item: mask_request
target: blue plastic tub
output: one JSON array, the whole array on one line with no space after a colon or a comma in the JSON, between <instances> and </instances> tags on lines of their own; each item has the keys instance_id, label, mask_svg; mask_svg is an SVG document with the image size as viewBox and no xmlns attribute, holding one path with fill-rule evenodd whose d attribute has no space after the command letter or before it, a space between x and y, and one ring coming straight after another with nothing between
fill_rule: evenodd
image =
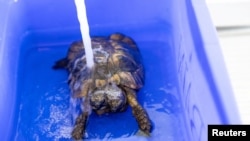
<instances>
[{"instance_id":1,"label":"blue plastic tub","mask_svg":"<svg viewBox=\"0 0 250 141\"><path fill-rule=\"evenodd\" d=\"M148 112L154 125L151 138L142 137L136 134L138 128L130 109L123 113L105 115L100 117L93 113L90 118L87 130L87 140L130 140L205 141L207 137L207 124L227 124L240 123L234 99L223 61L217 38L204 1L188 0L160 0L156 1L128 0L124 1L110 0L103 1L93 0L87 0L86 3L91 35L108 35L114 32L121 32L133 38L137 43L141 51L146 71L146 79L145 86L138 92L138 99ZM73 125L69 108L69 90L67 84L67 73L63 71L55 71L50 68L56 60L64 56L71 42L81 39L74 1L70 0L20 0L0 0L0 118L0 133L2 141L60 140L70 140L70 132Z\"/></svg>"}]
</instances>

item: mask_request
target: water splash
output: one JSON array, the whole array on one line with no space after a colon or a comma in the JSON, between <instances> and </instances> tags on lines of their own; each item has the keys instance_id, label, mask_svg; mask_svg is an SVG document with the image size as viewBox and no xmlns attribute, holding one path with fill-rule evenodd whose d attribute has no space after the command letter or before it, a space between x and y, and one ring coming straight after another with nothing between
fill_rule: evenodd
<instances>
[{"instance_id":1,"label":"water splash","mask_svg":"<svg viewBox=\"0 0 250 141\"><path fill-rule=\"evenodd\" d=\"M87 17L85 4L84 0L75 0L75 3L77 11L77 16L80 24L80 28L82 36L83 43L85 48L86 57L87 65L88 68L92 68L94 64L93 57L93 53L92 49L91 40L89 33L89 29Z\"/></svg>"}]
</instances>

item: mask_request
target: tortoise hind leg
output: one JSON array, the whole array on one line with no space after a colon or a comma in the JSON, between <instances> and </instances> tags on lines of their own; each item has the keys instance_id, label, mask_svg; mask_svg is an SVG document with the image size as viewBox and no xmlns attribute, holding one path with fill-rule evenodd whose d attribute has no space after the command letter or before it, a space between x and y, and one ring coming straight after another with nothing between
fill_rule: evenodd
<instances>
[{"instance_id":1,"label":"tortoise hind leg","mask_svg":"<svg viewBox=\"0 0 250 141\"><path fill-rule=\"evenodd\" d=\"M150 136L151 129L152 127L151 128L151 123L149 117L147 113L143 108L138 102L135 95L135 91L132 89L128 88L124 88L126 92L127 96L127 99L129 104L132 108L132 112L136 120L141 131L143 131L146 135Z\"/></svg>"},{"instance_id":2,"label":"tortoise hind leg","mask_svg":"<svg viewBox=\"0 0 250 141\"><path fill-rule=\"evenodd\" d=\"M78 116L76 120L74 128L71 134L73 138L73 139L77 140L81 140L83 138L86 127L86 125L89 114L88 112L84 112Z\"/></svg>"},{"instance_id":3,"label":"tortoise hind leg","mask_svg":"<svg viewBox=\"0 0 250 141\"><path fill-rule=\"evenodd\" d=\"M75 140L79 140L83 139L86 128L87 123L89 115L90 115L91 111L90 106L88 100L90 99L86 98L85 97L84 101L83 105L84 104L82 109L83 111L76 119L73 131L71 133L72 138Z\"/></svg>"},{"instance_id":4,"label":"tortoise hind leg","mask_svg":"<svg viewBox=\"0 0 250 141\"><path fill-rule=\"evenodd\" d=\"M51 67L54 69L65 69L67 67L68 63L68 59L66 58L62 58L64 59L61 59L55 62L55 64Z\"/></svg>"},{"instance_id":5,"label":"tortoise hind leg","mask_svg":"<svg viewBox=\"0 0 250 141\"><path fill-rule=\"evenodd\" d=\"M74 95L72 96L79 97L83 97L84 99L82 105L82 112L76 119L73 131L71 133L73 139L76 140L81 140L84 136L84 135L86 128L87 121L92 109L91 108L88 96L88 91L91 84L91 81L87 81L82 87L81 92L80 91L79 95Z\"/></svg>"}]
</instances>

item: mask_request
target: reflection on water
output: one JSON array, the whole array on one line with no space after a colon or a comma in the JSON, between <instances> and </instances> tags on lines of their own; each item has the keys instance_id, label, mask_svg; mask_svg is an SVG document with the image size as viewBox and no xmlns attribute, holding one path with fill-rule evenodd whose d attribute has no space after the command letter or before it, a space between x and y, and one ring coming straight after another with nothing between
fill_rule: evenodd
<instances>
[{"instance_id":1,"label":"reflection on water","mask_svg":"<svg viewBox=\"0 0 250 141\"><path fill-rule=\"evenodd\" d=\"M138 93L139 102L145 107L153 123L153 130L151 138L146 138L137 134L138 129L137 124L133 116L130 107L126 112L104 115L100 116L94 113L91 114L87 127L86 136L88 140L136 140L140 141L149 140L185 141L185 131L183 123L182 109L179 101L176 84L176 75L173 56L169 53L171 48L165 43L161 42L152 41L150 42L138 42L142 54L145 67L146 77L145 85ZM68 45L64 45L66 46L58 48L57 46L49 47L46 46L46 49L36 48L29 50L23 63L22 77L19 90L20 94L20 108L15 136L15 141L34 140L40 141L47 140L71 140L70 135L73 125L72 113L74 113L70 105L70 95L67 83L67 73L64 71L55 71L51 69L51 67L55 61L65 55Z\"/></svg>"}]
</instances>

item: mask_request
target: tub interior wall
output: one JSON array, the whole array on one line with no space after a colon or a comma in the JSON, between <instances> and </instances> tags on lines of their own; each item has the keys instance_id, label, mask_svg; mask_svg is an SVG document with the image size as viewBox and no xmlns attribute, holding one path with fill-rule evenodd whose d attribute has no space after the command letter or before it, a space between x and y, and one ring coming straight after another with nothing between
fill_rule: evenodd
<instances>
[{"instance_id":1,"label":"tub interior wall","mask_svg":"<svg viewBox=\"0 0 250 141\"><path fill-rule=\"evenodd\" d=\"M192 140L207 140L207 124L226 124L230 122L226 117L224 106L217 87L216 86L213 76L209 67L209 61L204 50L206 46L205 45L204 40L199 28L192 4L192 1L188 0L184 2L176 2L174 7L178 7L175 12L176 17L172 19L175 24L173 28L174 32L173 37L175 45L176 65L177 74L179 87L179 92L183 108L185 112L184 116L187 124L187 128L190 133ZM183 12L178 12L178 10Z\"/></svg>"},{"instance_id":2,"label":"tub interior wall","mask_svg":"<svg viewBox=\"0 0 250 141\"><path fill-rule=\"evenodd\" d=\"M0 123L0 128L1 140L8 140L12 131L13 127L15 124L15 113L18 112L16 108L19 105L16 101L18 96L17 91L17 75L19 56L20 51L21 43L23 39L23 35L26 29L25 28L26 25L22 5L20 4L14 4L14 2L6 1L2 0L0 3L0 22L1 20L0 27L0 76L1 80L0 85L0 114L1 118Z\"/></svg>"},{"instance_id":3,"label":"tub interior wall","mask_svg":"<svg viewBox=\"0 0 250 141\"><path fill-rule=\"evenodd\" d=\"M50 12L45 13L36 8L30 9L27 6L25 13L36 13L39 19L30 15L27 24L29 31L22 45L19 70L20 80L19 86L20 100L19 114L17 115L18 121L16 129L13 133L14 140L27 140L38 138L41 140L48 139L66 139L70 138L68 132L70 129L68 113L62 113L68 105L69 92L65 83L66 77L66 73L62 72L52 72L51 67L55 61L65 55L69 44L73 41L80 39L79 25L75 16L68 18L57 17L64 9L59 9L53 11L61 5L53 2L44 2L39 4L39 7L51 6ZM162 139L167 137L171 140L185 140L187 135L183 133L184 127L179 130L173 130L172 127L177 126L184 126L184 122L180 115L178 97L176 91L176 78L173 57L173 49L171 35L172 33L171 24L166 17L171 18L170 5L166 6L158 5L153 15L150 11L152 3L148 2L138 5L139 1L131 1L119 3L115 1L109 1L118 5L124 5L123 9L100 2L93 2L87 1L88 10L91 35L107 35L111 33L119 31L132 37L138 44L143 54L148 54L143 56L147 63L155 64L147 67L149 71L146 75L152 74L147 78L148 82L144 86L152 89L142 89L139 93L139 99L147 108L153 117L157 115L162 118L157 119L155 123L156 132L152 135ZM109 117L96 118L93 114L93 120L89 124L88 128L89 138L97 138L102 139L111 138L138 139L133 136L136 128L136 124L131 116L131 111ZM105 121L110 124L105 130L98 127L97 125ZM167 70L156 69L155 62L163 62L158 65L165 67L170 66ZM167 136L163 135L159 135L161 129L168 132ZM65 3L72 6L70 13L75 14L74 5ZM38 134L32 134L24 131L30 129ZM121 129L120 131L115 130L115 125L120 125ZM139 9L145 9L145 12L134 12ZM165 52L169 52L168 58L164 58ZM39 101L46 103L41 108ZM121 119L121 121L110 122L110 120ZM57 113L57 119L62 121L54 122ZM102 11L93 11L96 7ZM159 80L159 82L151 81L149 79ZM168 121L161 125L162 120ZM120 14L113 13L113 9ZM39 119L40 123L37 123L35 119ZM106 18L97 15L106 15ZM47 17L49 13L55 14ZM147 13L147 16L140 16ZM155 53L150 53L150 49ZM45 79L47 76L51 80ZM150 60L151 57L156 60ZM61 96L61 99L55 99ZM67 115L65 117L59 114ZM35 106L30 108L32 104ZM106 133L107 130L111 132ZM53 101L48 100L53 99Z\"/></svg>"},{"instance_id":4,"label":"tub interior wall","mask_svg":"<svg viewBox=\"0 0 250 141\"><path fill-rule=\"evenodd\" d=\"M148 80L145 86L154 88L140 90L139 94L148 93L148 95L141 96L140 101L154 99L154 95L149 95L155 91L166 94L166 100L171 99L171 96L175 95L175 100L170 100L170 104L175 105L170 108L176 115L182 115L183 118L177 118L168 116L169 121L173 120L173 123L169 123L172 127L177 125L176 122L182 122L183 128L182 130L186 131L185 136L191 135L192 140L201 140L206 138L206 123L224 123L229 122L222 119L219 112L223 109L223 105L217 105L221 103L220 99L214 100L213 93L219 94L212 79L207 78L213 76L203 69L209 67L209 62L202 66L201 60L207 60L206 56L201 55L197 48L203 48L203 42L200 36L196 19L191 17L195 17L192 8L191 0L183 0L179 1L169 0L160 0L156 4L150 1L132 0L123 1L111 0L106 1L90 0L86 0L86 4L91 35L107 35L111 33L119 31L132 37L142 49L142 53L145 53L144 57L149 63L154 64L159 63L160 59L150 60L150 55L156 57L160 57L164 58L159 66L163 66L164 70L148 67L152 79L158 78L157 73L166 78L161 80L158 84L171 85L167 92L163 90L153 90L157 87L157 82ZM25 100L34 100L33 105L38 104L32 92L36 92L40 94L41 101L46 100L41 94L52 94L40 90L57 87L64 87L56 90L67 94L67 87L64 82L67 74L63 72L52 73L48 68L54 63L53 61L66 54L68 46L72 41L81 39L80 32L73 0L42 0L38 1L30 0L13 2L5 1L1 1L5 6L0 5L3 9L9 11L8 16L3 15L6 28L0 27L0 31L4 31L0 39L1 46L0 63L1 68L0 72L5 82L1 82L0 89L5 95L1 95L0 104L0 116L4 118L0 122L0 131L1 135L7 135L3 139L10 139L26 140L25 135L32 136L27 133L17 135L19 129L29 129L29 118L25 119L23 124L18 124L18 120L22 119L28 115L30 111L36 113L35 109L28 109L26 114L22 112L20 105L24 106L31 106L23 103L25 97L30 98ZM183 131L177 132L167 129L170 133L169 140L181 140L188 137L177 138ZM146 102L145 105L150 109L156 105L151 105ZM8 130L3 126L8 122ZM129 129L132 135L134 126ZM51 78L51 81L46 81L45 77ZM158 108L163 114L165 109ZM34 139L39 136L33 136L28 139ZM45 84L39 87L39 83ZM45 105L47 109L52 108ZM183 108L174 109L179 106ZM44 59L39 61L39 57ZM2 63L7 59L7 63ZM160 132L156 132L155 137ZM90 131L95 129L91 127ZM40 139L46 139L45 136ZM156 70L155 74L152 70ZM49 116L49 112L45 115ZM208 115L216 115L211 117ZM164 119L161 118L156 121ZM18 60L19 64L17 69Z\"/></svg>"}]
</instances>

